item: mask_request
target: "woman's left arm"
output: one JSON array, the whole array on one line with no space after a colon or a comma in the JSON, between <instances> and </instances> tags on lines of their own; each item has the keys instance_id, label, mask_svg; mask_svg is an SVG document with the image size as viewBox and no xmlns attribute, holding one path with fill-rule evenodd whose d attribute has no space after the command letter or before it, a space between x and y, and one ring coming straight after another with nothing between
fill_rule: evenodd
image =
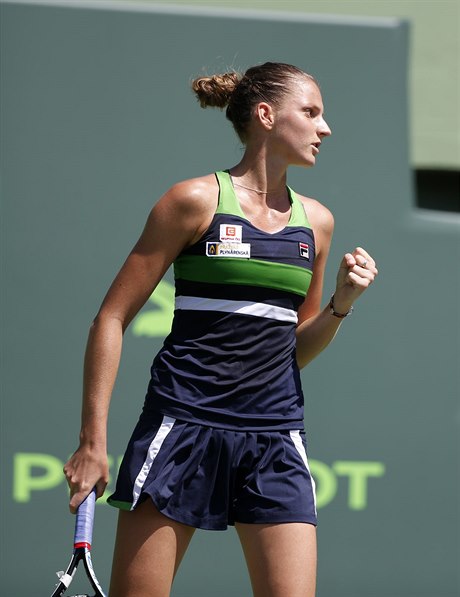
<instances>
[{"instance_id":1,"label":"woman's left arm","mask_svg":"<svg viewBox=\"0 0 460 597\"><path fill-rule=\"evenodd\" d=\"M371 285L378 273L374 259L361 247L356 248L353 252L345 254L341 262L337 276L332 310L329 303L325 308L321 310L321 301L325 267L329 251L334 225L333 215L316 201L307 207L311 224L315 233L316 254L311 284L306 298L299 310L299 315L296 337L296 348L297 362L300 368L304 367L326 348L335 336L344 318L339 316L347 314L351 309L355 300Z\"/></svg>"}]
</instances>

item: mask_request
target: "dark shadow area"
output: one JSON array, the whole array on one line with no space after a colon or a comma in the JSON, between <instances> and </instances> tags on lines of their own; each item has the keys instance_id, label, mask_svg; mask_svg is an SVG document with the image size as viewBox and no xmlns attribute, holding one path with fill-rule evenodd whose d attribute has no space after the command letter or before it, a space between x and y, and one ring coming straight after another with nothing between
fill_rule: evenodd
<instances>
[{"instance_id":1,"label":"dark shadow area","mask_svg":"<svg viewBox=\"0 0 460 597\"><path fill-rule=\"evenodd\" d=\"M421 208L441 211L460 212L460 172L453 170L433 170L421 169L415 171L416 197L417 207Z\"/></svg>"}]
</instances>

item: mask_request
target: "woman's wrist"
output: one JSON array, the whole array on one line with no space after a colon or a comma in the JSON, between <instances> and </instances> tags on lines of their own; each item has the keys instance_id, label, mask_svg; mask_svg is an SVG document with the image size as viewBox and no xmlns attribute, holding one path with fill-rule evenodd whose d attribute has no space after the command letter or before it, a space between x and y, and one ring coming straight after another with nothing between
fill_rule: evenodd
<instances>
[{"instance_id":1,"label":"woman's wrist","mask_svg":"<svg viewBox=\"0 0 460 597\"><path fill-rule=\"evenodd\" d=\"M85 449L89 451L105 451L107 447L107 439L106 434L104 430L99 430L90 432L87 430L80 432L79 440L80 440L79 444L81 449Z\"/></svg>"},{"instance_id":2,"label":"woman's wrist","mask_svg":"<svg viewBox=\"0 0 460 597\"><path fill-rule=\"evenodd\" d=\"M353 311L353 306L349 306L349 308L343 308L336 305L335 294L333 294L330 300L328 307L330 312L333 316L338 318L343 319L349 315L351 315Z\"/></svg>"}]
</instances>

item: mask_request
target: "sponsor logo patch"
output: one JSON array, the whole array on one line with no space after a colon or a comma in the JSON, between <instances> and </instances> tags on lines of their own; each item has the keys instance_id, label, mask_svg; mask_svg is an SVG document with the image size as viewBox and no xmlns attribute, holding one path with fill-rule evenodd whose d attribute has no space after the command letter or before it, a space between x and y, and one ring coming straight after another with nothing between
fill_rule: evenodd
<instances>
[{"instance_id":1,"label":"sponsor logo patch","mask_svg":"<svg viewBox=\"0 0 460 597\"><path fill-rule=\"evenodd\" d=\"M309 249L309 245L306 243L299 242L299 246L300 256L308 260L310 259Z\"/></svg>"},{"instance_id":2,"label":"sponsor logo patch","mask_svg":"<svg viewBox=\"0 0 460 597\"><path fill-rule=\"evenodd\" d=\"M219 240L225 242L235 242L242 243L242 225L224 224L220 224L220 233Z\"/></svg>"},{"instance_id":3,"label":"sponsor logo patch","mask_svg":"<svg viewBox=\"0 0 460 597\"><path fill-rule=\"evenodd\" d=\"M210 257L223 257L250 258L250 243L224 242L206 242L206 255Z\"/></svg>"}]
</instances>

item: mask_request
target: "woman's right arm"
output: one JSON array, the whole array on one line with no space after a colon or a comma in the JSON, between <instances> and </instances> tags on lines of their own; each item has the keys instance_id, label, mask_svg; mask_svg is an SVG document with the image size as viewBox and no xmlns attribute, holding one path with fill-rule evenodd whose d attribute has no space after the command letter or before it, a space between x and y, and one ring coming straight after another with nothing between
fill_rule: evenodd
<instances>
[{"instance_id":1,"label":"woman's right arm","mask_svg":"<svg viewBox=\"0 0 460 597\"><path fill-rule=\"evenodd\" d=\"M151 294L168 268L183 248L195 242L209 225L215 206L212 198L217 196L217 186L213 176L178 183L164 195L151 211L141 236L113 282L90 329L84 361L83 400L79 447L63 468L70 488L70 509L73 513L95 485L98 497L102 496L108 481L108 469L106 443L109 404L119 365L124 331Z\"/></svg>"}]
</instances>

